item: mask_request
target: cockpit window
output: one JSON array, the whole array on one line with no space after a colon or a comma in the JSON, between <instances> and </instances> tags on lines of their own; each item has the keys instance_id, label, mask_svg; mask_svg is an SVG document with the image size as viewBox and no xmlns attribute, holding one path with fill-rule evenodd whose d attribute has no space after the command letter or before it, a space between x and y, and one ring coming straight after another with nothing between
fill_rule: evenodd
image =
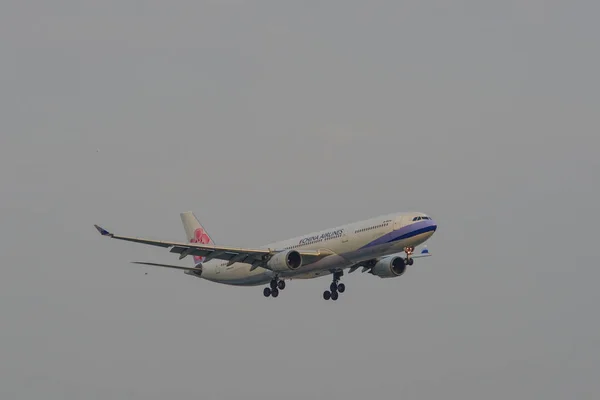
<instances>
[{"instance_id":1,"label":"cockpit window","mask_svg":"<svg viewBox=\"0 0 600 400\"><path fill-rule=\"evenodd\" d=\"M427 216L417 216L413 218L412 221L427 220L431 220L431 218Z\"/></svg>"}]
</instances>

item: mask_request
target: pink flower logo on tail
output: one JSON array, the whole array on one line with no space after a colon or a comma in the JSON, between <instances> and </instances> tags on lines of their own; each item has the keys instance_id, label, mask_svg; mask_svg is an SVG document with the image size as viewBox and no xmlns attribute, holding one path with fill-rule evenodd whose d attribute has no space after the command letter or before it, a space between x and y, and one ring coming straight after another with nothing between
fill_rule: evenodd
<instances>
[{"instance_id":1,"label":"pink flower logo on tail","mask_svg":"<svg viewBox=\"0 0 600 400\"><path fill-rule=\"evenodd\" d=\"M202 228L197 228L194 232L194 236L190 241L190 243L209 244L210 242L210 238ZM194 262L197 264L204 261L205 257L199 256L193 256Z\"/></svg>"}]
</instances>

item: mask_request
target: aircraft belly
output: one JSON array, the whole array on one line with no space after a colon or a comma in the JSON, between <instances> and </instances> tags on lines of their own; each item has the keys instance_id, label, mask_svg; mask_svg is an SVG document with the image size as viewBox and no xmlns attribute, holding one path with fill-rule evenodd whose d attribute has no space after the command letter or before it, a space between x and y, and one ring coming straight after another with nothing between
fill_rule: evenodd
<instances>
[{"instance_id":1,"label":"aircraft belly","mask_svg":"<svg viewBox=\"0 0 600 400\"><path fill-rule=\"evenodd\" d=\"M299 279L311 279L316 278L322 276L331 275L331 271L329 270L316 270L318 271L314 271L300 274L291 276L292 277L287 277L286 279L294 280Z\"/></svg>"},{"instance_id":2,"label":"aircraft belly","mask_svg":"<svg viewBox=\"0 0 600 400\"><path fill-rule=\"evenodd\" d=\"M351 266L353 262L344 257L336 254L324 258L316 262L300 267L298 271L287 271L279 275L282 277L287 277L301 279L301 277L308 278L329 274L331 269L342 269Z\"/></svg>"},{"instance_id":3,"label":"aircraft belly","mask_svg":"<svg viewBox=\"0 0 600 400\"><path fill-rule=\"evenodd\" d=\"M221 265L211 265L203 272L202 277L207 280L224 284L239 286L252 286L261 285L269 282L272 278L272 272L261 268L250 271L251 264L241 264L237 263L228 268Z\"/></svg>"}]
</instances>

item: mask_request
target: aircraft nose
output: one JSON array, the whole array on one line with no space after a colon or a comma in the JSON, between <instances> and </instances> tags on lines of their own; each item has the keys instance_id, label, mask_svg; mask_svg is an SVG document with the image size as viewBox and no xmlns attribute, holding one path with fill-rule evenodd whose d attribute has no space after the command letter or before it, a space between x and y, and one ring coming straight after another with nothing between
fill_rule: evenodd
<instances>
[{"instance_id":1,"label":"aircraft nose","mask_svg":"<svg viewBox=\"0 0 600 400\"><path fill-rule=\"evenodd\" d=\"M430 219L429 222L430 223L429 225L431 230L430 231L430 237L437 229L437 222L432 219Z\"/></svg>"}]
</instances>

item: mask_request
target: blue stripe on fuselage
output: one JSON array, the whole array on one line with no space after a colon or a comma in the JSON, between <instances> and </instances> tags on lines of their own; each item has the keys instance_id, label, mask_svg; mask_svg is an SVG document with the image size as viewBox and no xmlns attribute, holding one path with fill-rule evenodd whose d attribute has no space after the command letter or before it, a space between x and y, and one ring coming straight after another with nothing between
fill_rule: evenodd
<instances>
[{"instance_id":1,"label":"blue stripe on fuselage","mask_svg":"<svg viewBox=\"0 0 600 400\"><path fill-rule=\"evenodd\" d=\"M416 222L384 235L372 241L361 247L361 249L402 240L408 239L424 233L436 231L437 227L436 223L431 220L426 220L417 222Z\"/></svg>"}]
</instances>

